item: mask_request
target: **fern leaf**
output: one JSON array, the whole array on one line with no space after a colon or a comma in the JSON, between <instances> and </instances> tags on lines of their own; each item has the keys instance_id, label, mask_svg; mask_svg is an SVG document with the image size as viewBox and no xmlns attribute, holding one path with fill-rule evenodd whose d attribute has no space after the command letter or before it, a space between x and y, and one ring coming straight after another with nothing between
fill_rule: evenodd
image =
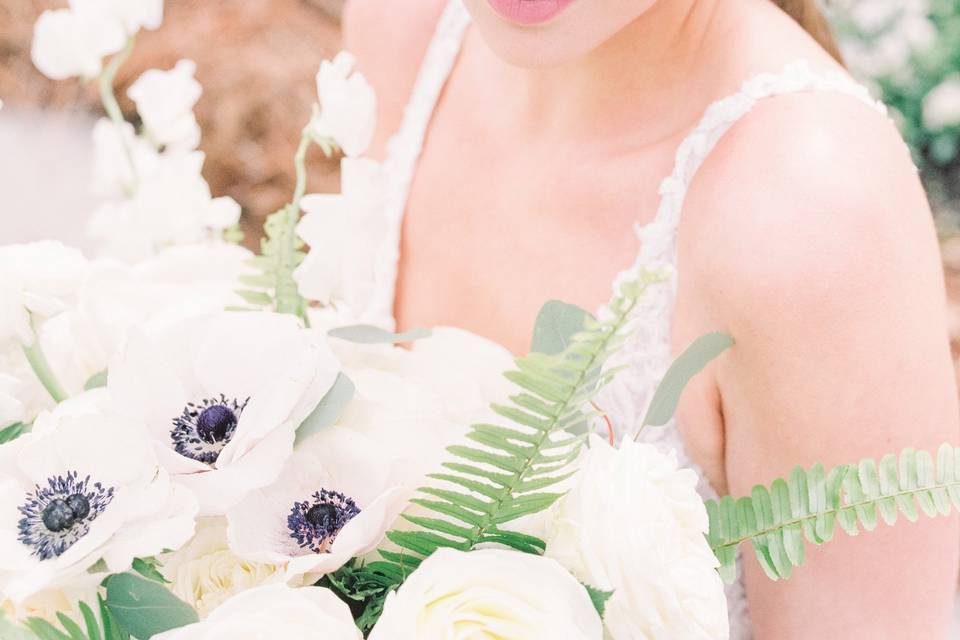
<instances>
[{"instance_id":1,"label":"fern leaf","mask_svg":"<svg viewBox=\"0 0 960 640\"><path fill-rule=\"evenodd\" d=\"M742 543L750 541L763 569L772 580L787 579L805 560L805 542L820 545L831 540L837 526L853 537L863 531L873 531L881 521L888 525L895 524L900 514L913 522L922 514L928 517L948 514L955 509L960 511L960 448L945 444L937 451L936 461L928 452L905 449L899 456L887 455L877 461L868 458L856 464L840 466L826 473L820 464L808 470L797 468L786 479L777 479L769 486L755 486L750 496L735 500L729 496L706 504L710 525L708 540L720 563L720 573L728 583L736 577L736 549Z\"/></svg>"}]
</instances>

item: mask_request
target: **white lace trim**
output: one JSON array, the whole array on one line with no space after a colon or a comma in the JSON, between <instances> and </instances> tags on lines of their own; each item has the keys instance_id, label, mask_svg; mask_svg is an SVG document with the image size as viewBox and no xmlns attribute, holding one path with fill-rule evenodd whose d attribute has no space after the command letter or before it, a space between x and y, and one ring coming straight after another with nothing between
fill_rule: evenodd
<instances>
[{"instance_id":1,"label":"white lace trim","mask_svg":"<svg viewBox=\"0 0 960 640\"><path fill-rule=\"evenodd\" d=\"M674 170L660 185L661 202L654 220L636 230L641 245L635 263L618 275L613 284L615 296L624 282L634 279L642 268L663 268L671 275L665 283L651 288L630 319L632 330L627 346L617 352L608 365L626 367L597 400L617 425L630 425L623 435L635 434L655 389L672 360L671 329L676 287L676 235L687 191L697 171L725 133L763 98L802 92L829 92L849 95L886 114L886 108L871 97L867 89L840 72L816 73L805 60L788 65L781 73L762 73L745 82L738 92L711 105L700 122L678 148ZM388 176L386 213L387 235L379 255L372 315L386 326L394 326L393 310L403 218L416 167L436 105L457 59L470 18L460 0L451 0L442 16L427 53L399 132L390 142L385 166ZM718 497L699 468L686 454L679 431L673 422L661 428L645 429L640 439L675 451L681 465L696 470L701 480L698 489L705 498ZM753 637L742 579L727 590L731 640L749 640ZM610 313L605 306L598 314Z\"/></svg>"}]
</instances>

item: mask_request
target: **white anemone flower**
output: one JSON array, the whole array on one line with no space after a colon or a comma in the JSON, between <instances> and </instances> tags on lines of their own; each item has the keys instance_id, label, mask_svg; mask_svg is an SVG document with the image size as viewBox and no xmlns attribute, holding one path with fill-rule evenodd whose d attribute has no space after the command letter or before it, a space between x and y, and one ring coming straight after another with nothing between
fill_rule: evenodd
<instances>
[{"instance_id":1,"label":"white anemone flower","mask_svg":"<svg viewBox=\"0 0 960 640\"><path fill-rule=\"evenodd\" d=\"M35 338L32 320L45 320L65 311L75 303L78 291L87 273L88 264L80 252L55 241L40 241L31 243L0 247L0 340L15 338L25 345L32 345Z\"/></svg>"},{"instance_id":2,"label":"white anemone flower","mask_svg":"<svg viewBox=\"0 0 960 640\"><path fill-rule=\"evenodd\" d=\"M599 436L592 436L571 489L555 509L553 522L548 525L546 556L555 559L586 584L614 593L606 605L604 623L610 640L634 640L672 638L690 640L721 640L730 636L723 583L716 569L719 563L705 539L709 520L702 500L696 491L697 475L690 469L679 469L674 455L661 453L654 446L626 440L617 450Z\"/></svg>"},{"instance_id":3,"label":"white anemone flower","mask_svg":"<svg viewBox=\"0 0 960 640\"><path fill-rule=\"evenodd\" d=\"M202 515L221 515L250 492L275 481L293 451L295 431L332 386L340 366L322 337L300 327L296 317L270 313L225 313L189 320L163 328L153 334L133 333L109 367L108 387L120 411L145 428L155 443L161 462L177 482L187 485L199 496Z\"/></svg>"},{"instance_id":4,"label":"white anemone flower","mask_svg":"<svg viewBox=\"0 0 960 640\"><path fill-rule=\"evenodd\" d=\"M386 601L382 615L369 636L369 640L401 640L470 638L509 638L513 640L540 640L551 638L569 640L602 640L601 621L585 588L558 563L547 558L511 551L487 549L467 553L449 549L440 549L426 559Z\"/></svg>"},{"instance_id":5,"label":"white anemone flower","mask_svg":"<svg viewBox=\"0 0 960 640\"><path fill-rule=\"evenodd\" d=\"M201 134L193 109L202 94L202 87L195 79L196 64L190 60L181 60L169 71L152 69L145 72L127 91L128 96L135 102L137 110L141 117L148 137L156 144L171 149L192 151L199 145Z\"/></svg>"},{"instance_id":6,"label":"white anemone flower","mask_svg":"<svg viewBox=\"0 0 960 640\"><path fill-rule=\"evenodd\" d=\"M233 597L202 621L153 636L154 640L263 640L267 638L309 640L362 640L362 636L354 622L348 606L331 591L320 587L291 588L284 585L269 585L245 591Z\"/></svg>"},{"instance_id":7,"label":"white anemone flower","mask_svg":"<svg viewBox=\"0 0 960 640\"><path fill-rule=\"evenodd\" d=\"M110 412L102 392L91 392L62 404L37 419L31 432L0 447L0 601L21 602L47 589L58 589L86 578L88 569L102 560L108 572L128 571L134 558L152 556L168 548L178 548L193 535L197 503L191 492L170 482L169 475L161 468L148 438Z\"/></svg>"},{"instance_id":8,"label":"white anemone flower","mask_svg":"<svg viewBox=\"0 0 960 640\"><path fill-rule=\"evenodd\" d=\"M366 314L374 292L377 275L379 250L386 237L386 227L383 212L384 177L381 165L372 160L364 158L345 158L341 165L342 194L312 194L304 197L301 204L305 214L297 227L297 234L311 247L307 257L294 274L303 296L327 304L334 303L345 317L351 317L358 321L367 321Z\"/></svg>"},{"instance_id":9,"label":"white anemone flower","mask_svg":"<svg viewBox=\"0 0 960 640\"><path fill-rule=\"evenodd\" d=\"M378 443L345 428L329 427L301 444L276 483L252 493L228 513L230 546L235 553L252 561L286 565L287 579L298 582L307 574L307 582L313 582L321 575L337 570L351 559L372 552L407 504L412 490L392 481L390 464L385 455L378 455Z\"/></svg>"},{"instance_id":10,"label":"white anemone flower","mask_svg":"<svg viewBox=\"0 0 960 640\"><path fill-rule=\"evenodd\" d=\"M369 148L375 131L377 102L375 93L362 74L354 71L356 60L352 54L344 51L338 54L333 61L323 61L316 78L320 107L318 112L309 125L310 134L319 141L333 141L348 157L362 156Z\"/></svg>"},{"instance_id":11,"label":"white anemone flower","mask_svg":"<svg viewBox=\"0 0 960 640\"><path fill-rule=\"evenodd\" d=\"M6 373L0 373L0 429L23 420L25 413L25 408L23 402L17 397L17 391L20 387L21 383L19 379Z\"/></svg>"}]
</instances>

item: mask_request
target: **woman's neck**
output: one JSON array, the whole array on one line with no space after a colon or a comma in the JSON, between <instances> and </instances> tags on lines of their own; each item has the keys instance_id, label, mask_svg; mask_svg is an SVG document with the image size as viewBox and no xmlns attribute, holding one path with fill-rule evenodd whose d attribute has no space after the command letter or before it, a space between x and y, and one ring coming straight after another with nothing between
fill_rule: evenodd
<instances>
[{"instance_id":1,"label":"woman's neck","mask_svg":"<svg viewBox=\"0 0 960 640\"><path fill-rule=\"evenodd\" d=\"M723 82L717 44L726 29L725 9L721 0L662 0L604 44L580 59L557 67L542 69L515 68L501 62L513 105L519 118L518 129L536 136L571 135L582 132L592 137L608 132L616 137L626 124L646 145L669 138L687 129L701 115L704 103L716 94Z\"/></svg>"}]
</instances>

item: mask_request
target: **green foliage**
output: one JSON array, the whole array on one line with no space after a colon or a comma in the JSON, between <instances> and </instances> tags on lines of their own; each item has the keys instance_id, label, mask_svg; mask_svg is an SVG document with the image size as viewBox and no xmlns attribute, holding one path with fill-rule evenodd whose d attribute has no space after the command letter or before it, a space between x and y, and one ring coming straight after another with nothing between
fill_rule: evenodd
<instances>
[{"instance_id":1,"label":"green foliage","mask_svg":"<svg viewBox=\"0 0 960 640\"><path fill-rule=\"evenodd\" d=\"M267 217L264 227L264 236L261 240L261 255L252 258L249 263L255 273L242 275L239 280L246 288L236 291L246 302L256 308L271 308L276 312L293 314L306 320L306 304L299 292L293 273L305 258L304 243L295 235L295 221L299 214L298 209L291 204Z\"/></svg>"},{"instance_id":2,"label":"green foliage","mask_svg":"<svg viewBox=\"0 0 960 640\"><path fill-rule=\"evenodd\" d=\"M107 594L105 605L112 619L119 627L128 631L132 636L141 640L146 640L162 632L197 622L199 617L193 608L180 600L162 584L143 578L131 573L112 575L105 582Z\"/></svg>"},{"instance_id":3,"label":"green foliage","mask_svg":"<svg viewBox=\"0 0 960 640\"><path fill-rule=\"evenodd\" d=\"M583 585L587 591L592 603L598 614L602 619L604 616L607 603L614 593L613 591L606 591L584 584Z\"/></svg>"},{"instance_id":4,"label":"green foliage","mask_svg":"<svg viewBox=\"0 0 960 640\"><path fill-rule=\"evenodd\" d=\"M25 624L32 634L27 636L24 630L22 637L11 633L10 640L20 637L24 640L36 638L40 640L129 640L131 635L121 628L106 606L105 602L98 596L100 617L98 618L90 606L83 602L78 605L82 619L82 624L61 612L56 614L62 630L45 620L38 618L29 618ZM0 631L7 631L0 620ZM7 640L8 635L0 635L3 639Z\"/></svg>"},{"instance_id":5,"label":"green foliage","mask_svg":"<svg viewBox=\"0 0 960 640\"><path fill-rule=\"evenodd\" d=\"M84 390L88 391L91 390L104 387L107 385L108 377L108 373L106 369L91 376L84 385Z\"/></svg>"},{"instance_id":6,"label":"green foliage","mask_svg":"<svg viewBox=\"0 0 960 640\"><path fill-rule=\"evenodd\" d=\"M794 567L802 565L805 559L805 540L816 545L831 541L838 524L848 535L858 535L860 530L873 531L880 520L892 526L901 515L915 522L921 513L930 517L949 514L952 509L960 509L960 449L946 444L938 450L936 462L928 452L906 449L898 457L892 454L882 458L879 463L868 458L857 464L841 466L826 472L820 464L808 470L797 468L785 479L776 479L770 487L755 486L751 496L738 499L728 497L707 503L710 525L708 541L721 563L721 574L728 583L736 577L736 548L749 539L765 572L773 580L790 578Z\"/></svg>"},{"instance_id":7,"label":"green foliage","mask_svg":"<svg viewBox=\"0 0 960 640\"><path fill-rule=\"evenodd\" d=\"M587 311L577 306L560 301L554 300L546 303L539 312L534 329L531 347L531 352L544 353L550 355L556 355L561 353L568 347L573 336L585 328L587 320L593 317Z\"/></svg>"},{"instance_id":8,"label":"green foliage","mask_svg":"<svg viewBox=\"0 0 960 640\"><path fill-rule=\"evenodd\" d=\"M422 515L407 514L403 517L417 528L412 531L391 530L386 536L399 550L380 549L382 559L360 569L359 584L377 586L375 591L367 594L367 620L373 621L387 593L398 585L431 553L445 547L468 551L481 544L503 546L527 553L542 554L546 545L541 539L510 529L510 523L548 508L564 494L550 490L572 475L568 468L580 452L584 437L569 434L564 429L585 419L584 408L598 391L612 379L616 371L602 371L605 360L624 343L629 316L648 287L663 280L661 273L643 272L636 281L623 285L621 295L611 302L609 317L602 321L586 319L585 329L574 334L568 346L559 354L534 353L516 360L517 369L505 375L522 390L505 405L493 405L493 410L505 420L503 424L474 424L466 436L471 444L450 446L451 460L443 464L443 471L429 475L437 483L422 488L412 502L422 508Z\"/></svg>"},{"instance_id":9,"label":"green foliage","mask_svg":"<svg viewBox=\"0 0 960 640\"><path fill-rule=\"evenodd\" d=\"M145 578L163 584L169 583L157 567L161 565L156 559L150 558L134 558L132 565L133 570Z\"/></svg>"},{"instance_id":10,"label":"green foliage","mask_svg":"<svg viewBox=\"0 0 960 640\"><path fill-rule=\"evenodd\" d=\"M356 388L351 379L345 374L340 371L332 387L313 411L298 428L296 434L296 444L302 442L314 434L325 428L333 425L341 416L354 396Z\"/></svg>"},{"instance_id":11,"label":"green foliage","mask_svg":"<svg viewBox=\"0 0 960 640\"><path fill-rule=\"evenodd\" d=\"M23 423L17 422L0 429L0 444L4 444L12 441L28 431L29 427Z\"/></svg>"},{"instance_id":12,"label":"green foliage","mask_svg":"<svg viewBox=\"0 0 960 640\"><path fill-rule=\"evenodd\" d=\"M360 344L393 344L411 342L430 337L432 333L429 329L418 328L399 334L394 333L375 326L367 325L351 325L328 330L328 336Z\"/></svg>"}]
</instances>

